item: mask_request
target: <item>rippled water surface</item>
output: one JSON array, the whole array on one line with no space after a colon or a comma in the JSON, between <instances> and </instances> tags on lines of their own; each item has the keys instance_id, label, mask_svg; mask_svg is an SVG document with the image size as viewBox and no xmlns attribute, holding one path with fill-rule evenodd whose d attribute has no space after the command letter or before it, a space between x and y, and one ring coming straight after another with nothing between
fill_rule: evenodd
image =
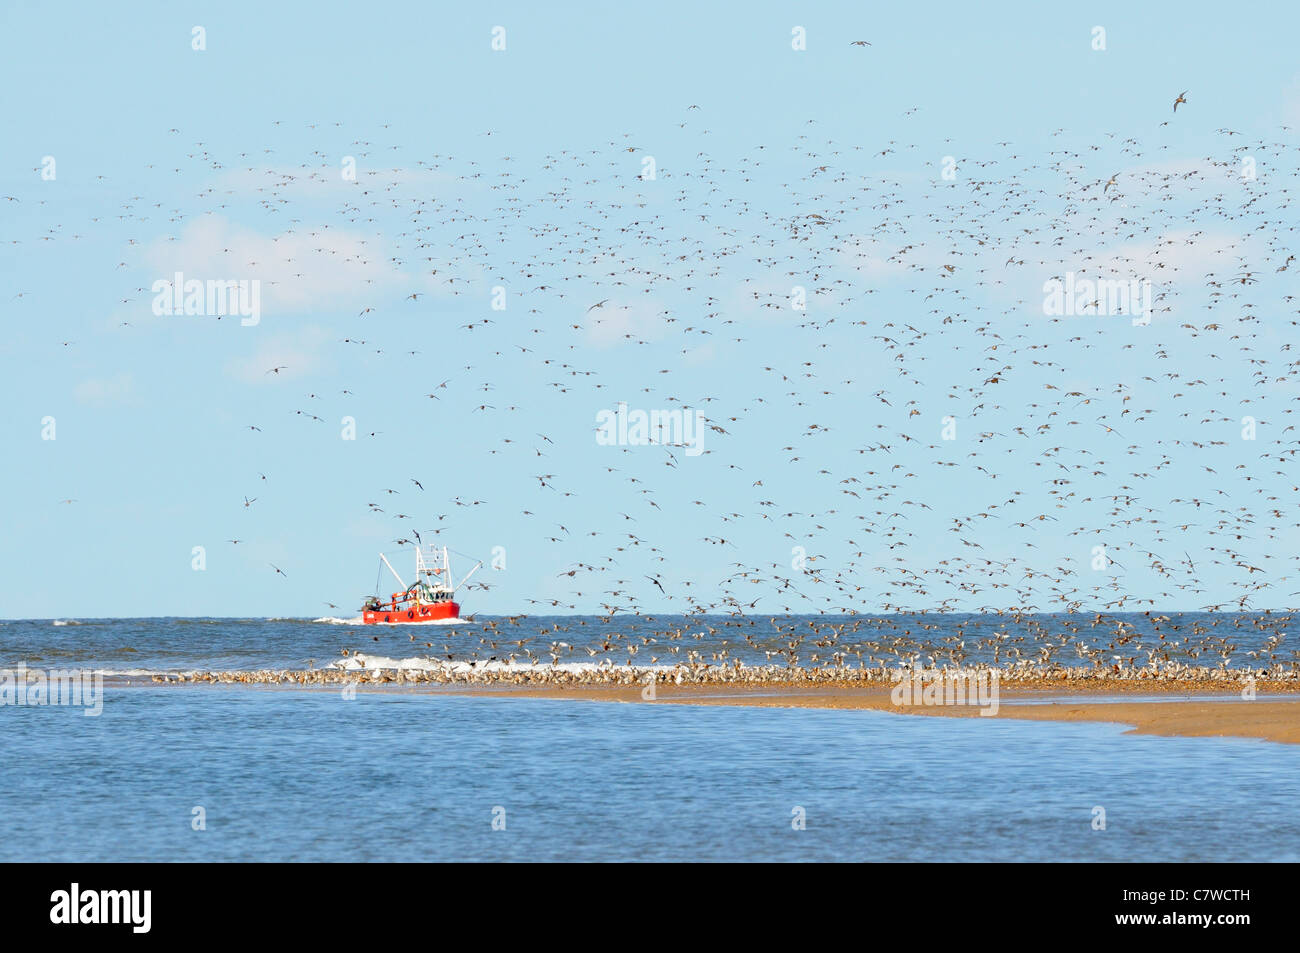
<instances>
[{"instance_id":1,"label":"rippled water surface","mask_svg":"<svg viewBox=\"0 0 1300 953\"><path fill-rule=\"evenodd\" d=\"M1119 726L982 719L907 718L875 712L606 703L412 693L359 693L351 700L334 690L109 686L102 715L86 718L79 709L0 707L0 721L11 767L0 790L1 860L861 860L1300 860L1300 820L1293 803L1300 786L1300 748L1263 742L1127 736ZM1106 830L1091 827L1097 807L1105 809ZM196 808L201 808L207 829L194 830ZM791 826L801 808L807 829Z\"/></svg>"},{"instance_id":2,"label":"rippled water surface","mask_svg":"<svg viewBox=\"0 0 1300 953\"><path fill-rule=\"evenodd\" d=\"M850 665L959 664L1045 660L1066 665L1142 666L1155 658L1199 666L1297 666L1297 655L1289 641L1289 616L1225 613L1095 615L1086 613L1010 616L963 614L940 615L731 617L547 616L479 619L455 625L363 626L344 618L300 619L77 619L0 621L0 665L85 666L111 672L171 671L318 667L340 659L344 648L392 659L423 658L512 662L675 664L694 659L711 664L739 659L744 664Z\"/></svg>"}]
</instances>

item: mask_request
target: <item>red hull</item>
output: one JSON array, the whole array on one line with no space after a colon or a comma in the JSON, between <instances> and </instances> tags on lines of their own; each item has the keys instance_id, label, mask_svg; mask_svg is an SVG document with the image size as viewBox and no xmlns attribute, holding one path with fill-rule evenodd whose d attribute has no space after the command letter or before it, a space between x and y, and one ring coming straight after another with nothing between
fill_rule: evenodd
<instances>
[{"instance_id":1,"label":"red hull","mask_svg":"<svg viewBox=\"0 0 1300 953\"><path fill-rule=\"evenodd\" d=\"M363 609L362 624L383 624L416 623L458 618L460 606L452 600L430 603L404 603L388 604L377 610Z\"/></svg>"}]
</instances>

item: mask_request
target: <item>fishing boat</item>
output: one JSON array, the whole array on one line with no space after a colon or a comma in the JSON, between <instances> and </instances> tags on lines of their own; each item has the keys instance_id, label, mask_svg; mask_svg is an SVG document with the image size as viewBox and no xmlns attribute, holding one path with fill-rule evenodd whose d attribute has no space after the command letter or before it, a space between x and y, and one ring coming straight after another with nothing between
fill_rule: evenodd
<instances>
[{"instance_id":1,"label":"fishing boat","mask_svg":"<svg viewBox=\"0 0 1300 953\"><path fill-rule=\"evenodd\" d=\"M377 595L368 598L362 608L362 623L367 624L407 624L443 622L460 619L460 606L454 595L482 565L481 561L475 564L458 583L453 582L449 552L446 547L427 547L415 545L415 581L408 585L393 568L384 554L380 553L380 559L402 588L385 601Z\"/></svg>"}]
</instances>

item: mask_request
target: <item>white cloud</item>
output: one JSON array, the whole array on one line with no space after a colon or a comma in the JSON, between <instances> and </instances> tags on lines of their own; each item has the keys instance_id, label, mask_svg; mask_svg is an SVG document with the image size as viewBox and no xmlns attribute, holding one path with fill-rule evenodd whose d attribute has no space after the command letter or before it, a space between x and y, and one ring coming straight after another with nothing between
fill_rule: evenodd
<instances>
[{"instance_id":1,"label":"white cloud","mask_svg":"<svg viewBox=\"0 0 1300 953\"><path fill-rule=\"evenodd\" d=\"M330 226L302 227L274 236L267 236L217 216L205 216L189 224L176 241L157 241L146 250L146 262L153 271L153 280L171 280L176 272L182 272L186 280L259 280L261 284L261 310L264 319L309 312L359 308L385 295L408 289L417 281L391 265L382 240Z\"/></svg>"},{"instance_id":2,"label":"white cloud","mask_svg":"<svg viewBox=\"0 0 1300 953\"><path fill-rule=\"evenodd\" d=\"M1300 73L1297 73L1283 91L1283 122L1291 127L1292 134L1300 124Z\"/></svg>"},{"instance_id":3,"label":"white cloud","mask_svg":"<svg viewBox=\"0 0 1300 953\"><path fill-rule=\"evenodd\" d=\"M134 397L134 384L133 375L126 373L107 378L94 378L83 381L73 391L74 398L83 403L96 404L121 403L128 401Z\"/></svg>"},{"instance_id":4,"label":"white cloud","mask_svg":"<svg viewBox=\"0 0 1300 953\"><path fill-rule=\"evenodd\" d=\"M584 317L584 329L587 342L597 347L607 347L634 340L655 340L662 336L664 325L661 314L662 308L651 298L643 295L632 299L630 304L624 302L630 299L611 298L600 308L588 310Z\"/></svg>"},{"instance_id":5,"label":"white cloud","mask_svg":"<svg viewBox=\"0 0 1300 953\"><path fill-rule=\"evenodd\" d=\"M259 336L257 346L250 355L230 361L225 369L229 375L248 383L272 383L277 380L301 378L324 368L326 363L323 352L333 337L319 326L306 326L288 332L266 337ZM273 373L272 368L282 368Z\"/></svg>"}]
</instances>

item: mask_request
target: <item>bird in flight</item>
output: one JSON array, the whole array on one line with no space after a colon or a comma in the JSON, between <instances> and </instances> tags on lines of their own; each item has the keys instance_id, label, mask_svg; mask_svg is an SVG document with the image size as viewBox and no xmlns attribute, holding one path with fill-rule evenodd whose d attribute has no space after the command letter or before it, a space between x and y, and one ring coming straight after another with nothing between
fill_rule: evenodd
<instances>
[{"instance_id":1,"label":"bird in flight","mask_svg":"<svg viewBox=\"0 0 1300 953\"><path fill-rule=\"evenodd\" d=\"M1173 110L1176 114L1177 107L1178 105L1187 103L1186 96L1187 90L1184 90L1177 98L1174 102L1173 106Z\"/></svg>"}]
</instances>

